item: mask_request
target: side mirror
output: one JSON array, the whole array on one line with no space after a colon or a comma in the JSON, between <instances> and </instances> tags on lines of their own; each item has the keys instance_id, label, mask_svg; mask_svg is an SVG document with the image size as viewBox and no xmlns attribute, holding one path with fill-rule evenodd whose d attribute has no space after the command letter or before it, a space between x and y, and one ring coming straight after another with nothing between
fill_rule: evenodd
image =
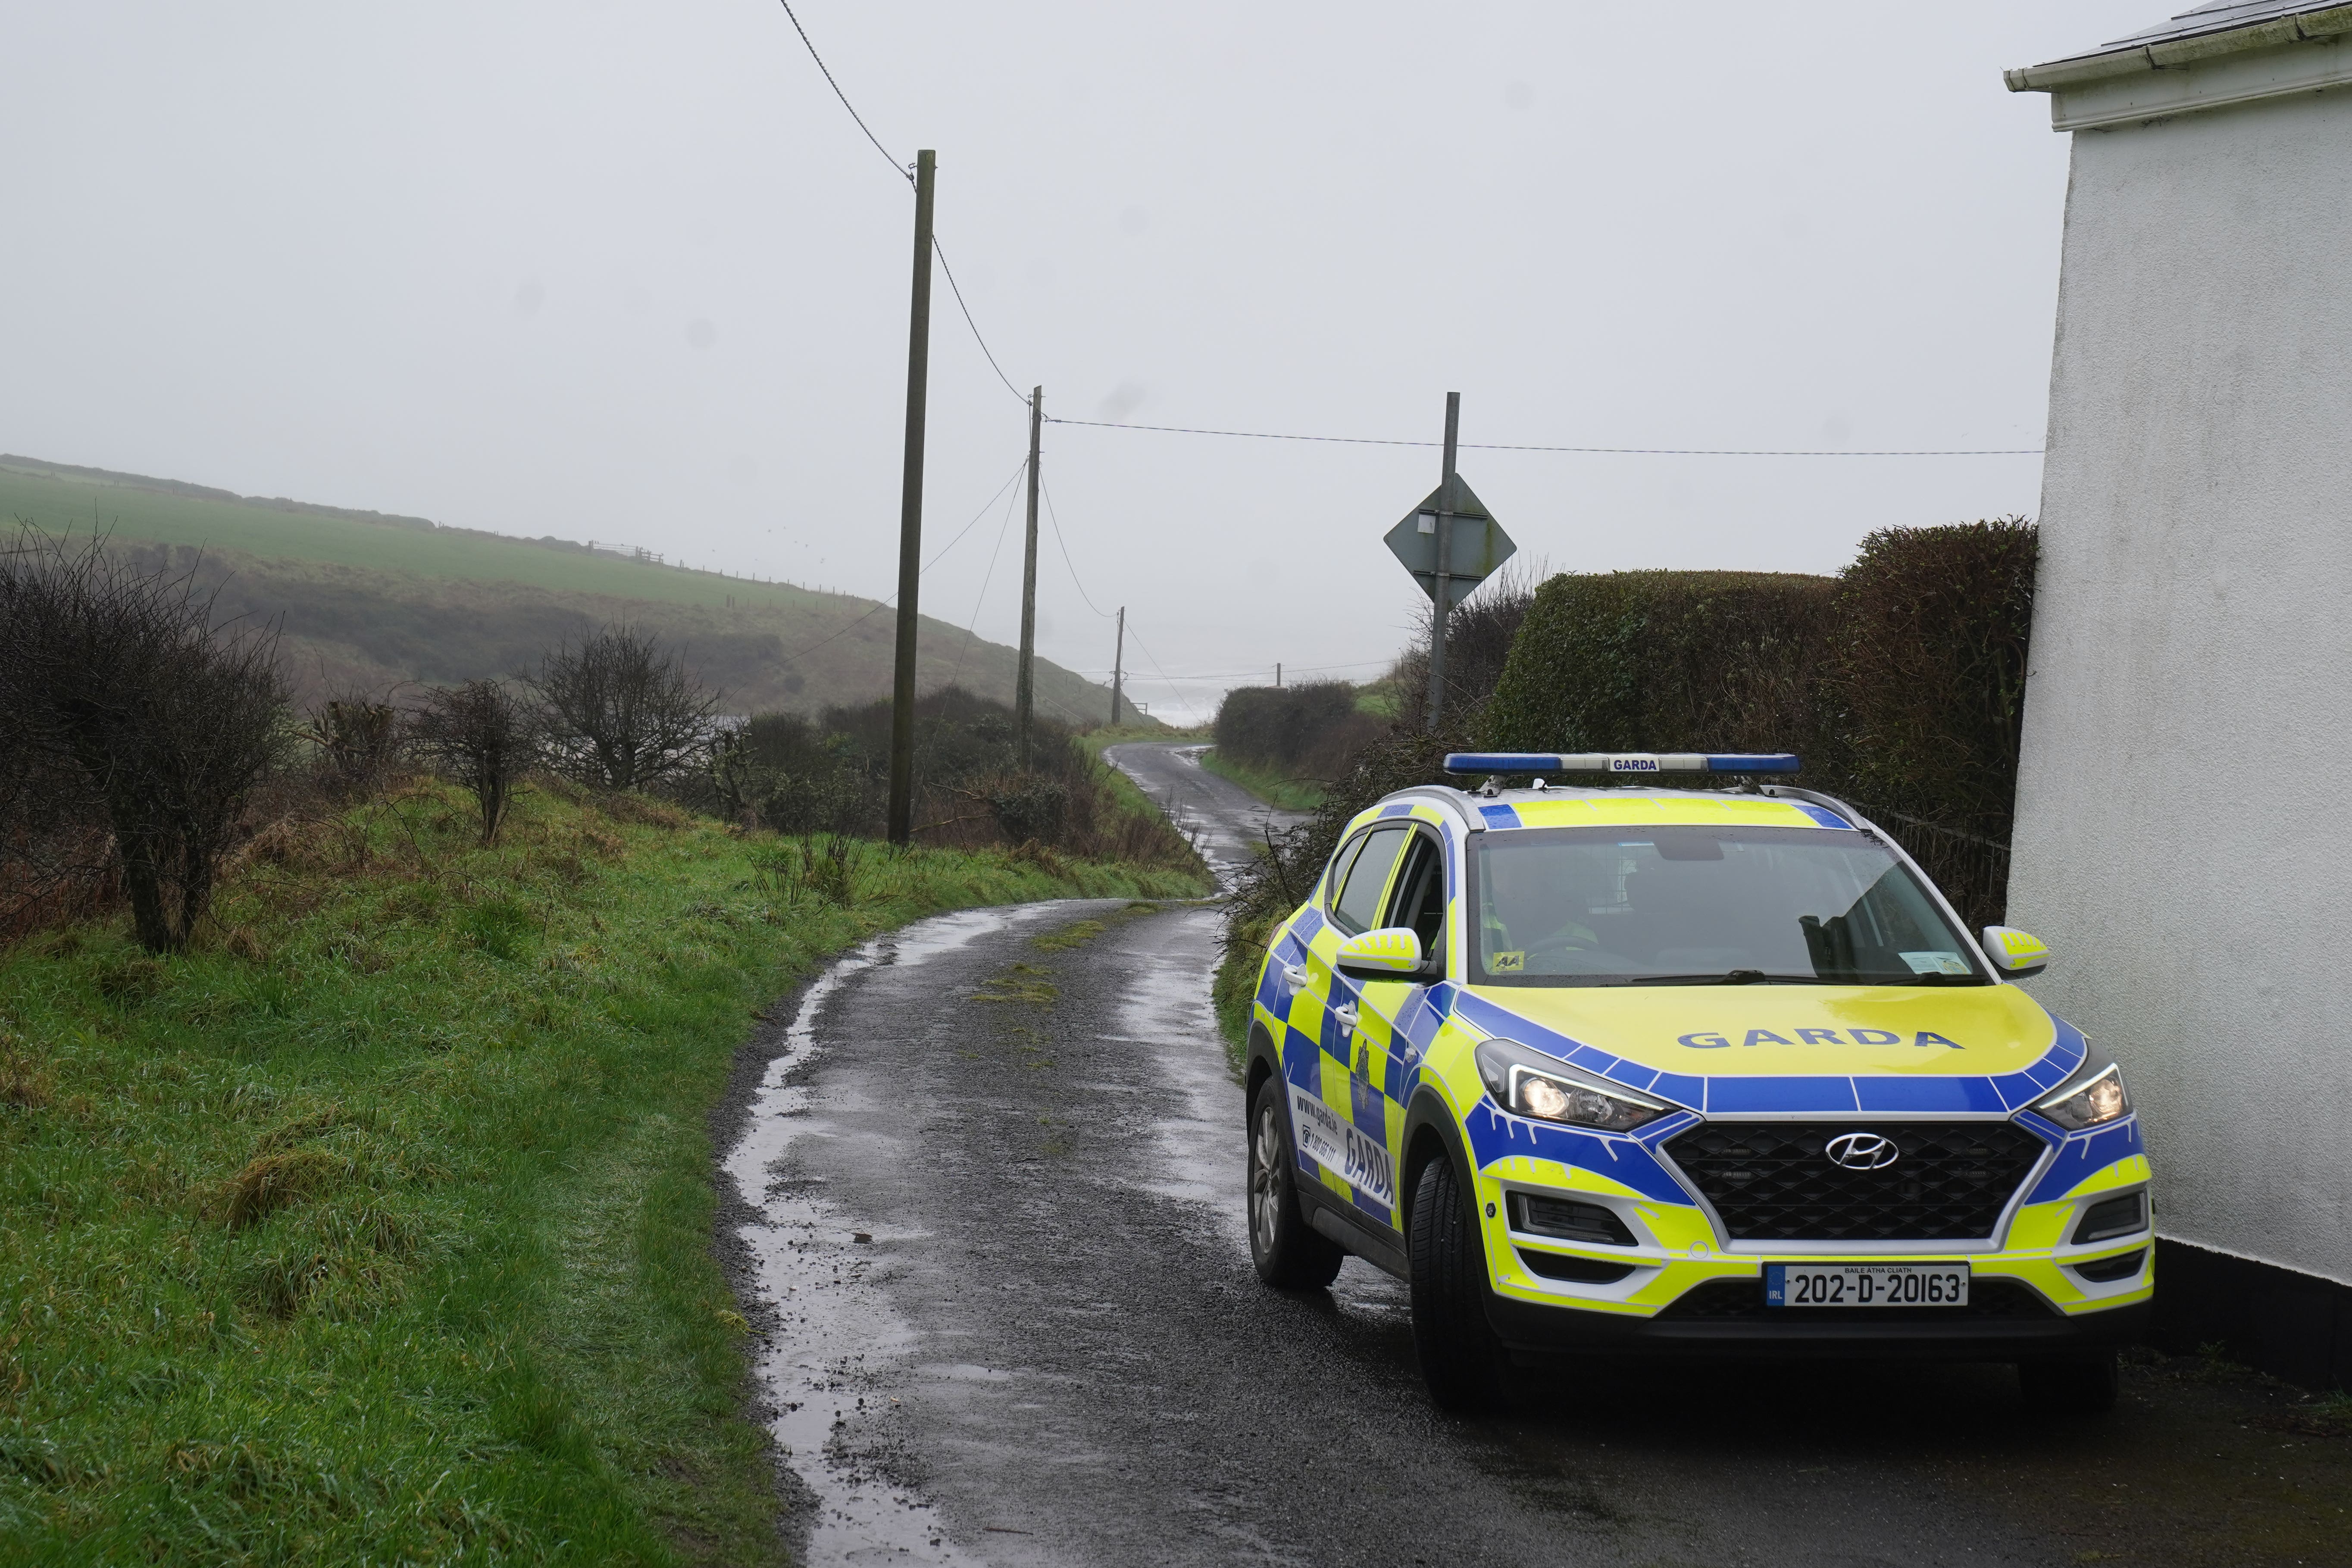
<instances>
[{"instance_id":1,"label":"side mirror","mask_svg":"<svg viewBox=\"0 0 2352 1568\"><path fill-rule=\"evenodd\" d=\"M1982 944L1991 962L2010 978L2016 979L2038 974L2048 966L2053 955L2049 946L2039 938L2019 929L2004 926L1987 926L1982 932Z\"/></svg>"},{"instance_id":2,"label":"side mirror","mask_svg":"<svg viewBox=\"0 0 2352 1568\"><path fill-rule=\"evenodd\" d=\"M1342 974L1357 980L1383 981L1420 979L1424 959L1419 935L1412 928L1399 926L1371 930L1342 940L1333 965Z\"/></svg>"}]
</instances>

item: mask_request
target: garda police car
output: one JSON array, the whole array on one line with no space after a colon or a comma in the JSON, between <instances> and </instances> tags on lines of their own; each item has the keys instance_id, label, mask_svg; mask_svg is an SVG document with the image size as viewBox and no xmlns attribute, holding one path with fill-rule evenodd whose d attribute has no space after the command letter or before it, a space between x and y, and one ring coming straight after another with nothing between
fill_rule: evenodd
<instances>
[{"instance_id":1,"label":"garda police car","mask_svg":"<svg viewBox=\"0 0 2352 1568\"><path fill-rule=\"evenodd\" d=\"M1408 1280L1421 1367L1440 1405L1473 1408L1496 1397L1512 1364L1593 1351L1926 1356L2016 1362L2028 1396L2048 1409L2104 1410L2115 1398L2115 1346L2141 1325L2153 1292L2148 1164L2118 1068L2010 981L2046 966L2049 950L2021 931L1990 926L1976 939L1906 852L1847 805L1802 789L1542 788L1544 773L1793 773L1793 756L1453 754L1448 773L1538 775L1536 788L1403 789L1354 819L1311 898L1274 933L1255 993L1248 1051L1249 1220L1254 1259L1266 1284L1291 1289L1327 1285L1350 1252Z\"/></svg>"}]
</instances>

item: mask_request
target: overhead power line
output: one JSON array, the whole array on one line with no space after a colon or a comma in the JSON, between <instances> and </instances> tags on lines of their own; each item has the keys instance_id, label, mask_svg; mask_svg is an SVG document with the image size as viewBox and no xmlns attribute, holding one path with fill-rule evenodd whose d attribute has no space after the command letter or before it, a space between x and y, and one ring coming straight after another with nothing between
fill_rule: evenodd
<instances>
[{"instance_id":1,"label":"overhead power line","mask_svg":"<svg viewBox=\"0 0 2352 1568\"><path fill-rule=\"evenodd\" d=\"M905 165L889 153L856 110L817 51L787 0L779 0L812 58L840 102L869 142L889 162L895 173L910 183L915 179L910 166ZM992 369L1015 398L1025 404L1027 400L1003 370L982 335L934 233L931 245L967 324Z\"/></svg>"},{"instance_id":2,"label":"overhead power line","mask_svg":"<svg viewBox=\"0 0 2352 1568\"><path fill-rule=\"evenodd\" d=\"M1296 675L1386 667L1393 664L1396 660L1392 658L1319 667L1285 666L1287 673ZM1211 681L1266 674L1270 666L1261 665L1251 668L1208 672L1193 672L1168 679L1189 681ZM1107 680L1109 672L1099 672Z\"/></svg>"},{"instance_id":3,"label":"overhead power line","mask_svg":"<svg viewBox=\"0 0 2352 1568\"><path fill-rule=\"evenodd\" d=\"M1128 634L1135 637L1139 647L1152 664L1162 683L1197 723L1201 716L1183 694L1181 688L1161 671L1154 656L1141 638L1131 616L1127 625Z\"/></svg>"},{"instance_id":4,"label":"overhead power line","mask_svg":"<svg viewBox=\"0 0 2352 1568\"><path fill-rule=\"evenodd\" d=\"M1665 448L1551 445L1472 443L1457 443L1459 449L1580 454L1727 457L1867 458L1967 457L2043 455L2043 449L1895 449L1878 450L1723 448ZM1135 424L1048 417L1046 423L1092 427L1255 439L1430 448L1443 446L1440 441L1309 435Z\"/></svg>"},{"instance_id":5,"label":"overhead power line","mask_svg":"<svg viewBox=\"0 0 2352 1568\"><path fill-rule=\"evenodd\" d=\"M793 12L789 0L779 0L812 58L838 99L866 138L886 159L896 173L911 184L914 177L910 169L890 154L862 119L816 50L812 41Z\"/></svg>"},{"instance_id":6,"label":"overhead power line","mask_svg":"<svg viewBox=\"0 0 2352 1568\"><path fill-rule=\"evenodd\" d=\"M960 679L961 665L976 637L976 624L984 604L986 593L992 581L993 570L1002 551L1003 542L1014 510L1013 498L1008 497L1000 529L967 629L967 641L959 647L956 661L951 670L950 685L955 684Z\"/></svg>"},{"instance_id":7,"label":"overhead power line","mask_svg":"<svg viewBox=\"0 0 2352 1568\"><path fill-rule=\"evenodd\" d=\"M920 568L919 574L925 574L942 560L1026 470L1025 453L1024 459L983 506L955 537L933 555L931 561ZM788 663L840 638L878 612L892 605L898 595L895 589L890 595L877 602L836 631L783 657Z\"/></svg>"},{"instance_id":8,"label":"overhead power line","mask_svg":"<svg viewBox=\"0 0 2352 1568\"><path fill-rule=\"evenodd\" d=\"M1100 610L1087 593L1077 574L1058 525L1058 519L1052 503L1049 489L1044 486L1041 479L1040 489L1046 504L1048 517L1052 524L1055 539L1072 579L1087 607L1102 618L1112 618L1113 613Z\"/></svg>"},{"instance_id":9,"label":"overhead power line","mask_svg":"<svg viewBox=\"0 0 2352 1568\"><path fill-rule=\"evenodd\" d=\"M987 362L1009 392L1025 406L1029 400L1004 373L986 342L966 301L934 232L933 247L964 319Z\"/></svg>"}]
</instances>

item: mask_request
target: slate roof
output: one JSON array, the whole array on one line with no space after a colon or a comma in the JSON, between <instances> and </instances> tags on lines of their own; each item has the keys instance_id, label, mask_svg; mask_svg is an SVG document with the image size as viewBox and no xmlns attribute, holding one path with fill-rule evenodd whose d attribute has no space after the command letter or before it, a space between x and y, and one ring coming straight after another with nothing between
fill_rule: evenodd
<instances>
[{"instance_id":1,"label":"slate roof","mask_svg":"<svg viewBox=\"0 0 2352 1568\"><path fill-rule=\"evenodd\" d=\"M2051 90L2107 77L2153 69L2175 68L2236 52L2352 35L2352 5L2344 0L2209 0L2208 4L2179 14L2160 24L2074 56L2003 73L2011 90Z\"/></svg>"},{"instance_id":2,"label":"slate roof","mask_svg":"<svg viewBox=\"0 0 2352 1568\"><path fill-rule=\"evenodd\" d=\"M2342 0L2213 0L2150 27L2102 45L2093 54L2137 47L2217 32L2302 13L2335 9Z\"/></svg>"}]
</instances>

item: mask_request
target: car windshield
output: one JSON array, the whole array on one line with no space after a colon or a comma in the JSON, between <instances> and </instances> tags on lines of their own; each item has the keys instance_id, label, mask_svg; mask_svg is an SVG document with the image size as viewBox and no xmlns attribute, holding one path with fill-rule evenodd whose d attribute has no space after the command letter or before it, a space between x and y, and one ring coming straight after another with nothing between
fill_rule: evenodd
<instances>
[{"instance_id":1,"label":"car windshield","mask_svg":"<svg viewBox=\"0 0 2352 1568\"><path fill-rule=\"evenodd\" d=\"M1643 830L1575 828L1495 830L1473 836L1473 896L1477 912L1474 984L1551 986L1691 984L1988 984L1977 959L1912 873L1872 835L1850 830L1663 827Z\"/></svg>"}]
</instances>

